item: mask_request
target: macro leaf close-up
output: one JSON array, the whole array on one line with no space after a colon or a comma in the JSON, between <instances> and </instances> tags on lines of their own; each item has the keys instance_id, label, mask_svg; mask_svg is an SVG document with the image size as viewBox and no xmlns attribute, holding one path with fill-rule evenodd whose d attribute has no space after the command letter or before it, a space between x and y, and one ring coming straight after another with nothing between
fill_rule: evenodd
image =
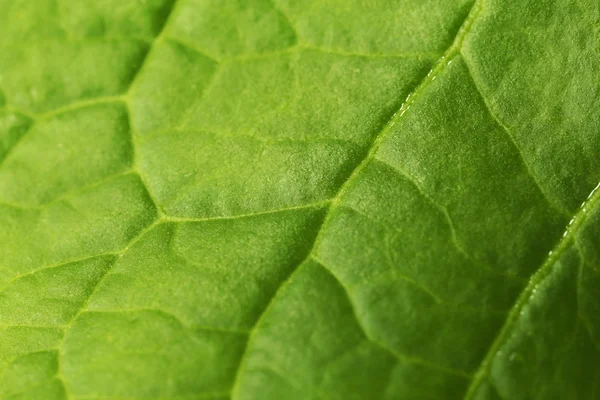
<instances>
[{"instance_id":1,"label":"macro leaf close-up","mask_svg":"<svg viewBox=\"0 0 600 400\"><path fill-rule=\"evenodd\" d=\"M596 0L0 0L0 400L600 400L600 2Z\"/></svg>"}]
</instances>

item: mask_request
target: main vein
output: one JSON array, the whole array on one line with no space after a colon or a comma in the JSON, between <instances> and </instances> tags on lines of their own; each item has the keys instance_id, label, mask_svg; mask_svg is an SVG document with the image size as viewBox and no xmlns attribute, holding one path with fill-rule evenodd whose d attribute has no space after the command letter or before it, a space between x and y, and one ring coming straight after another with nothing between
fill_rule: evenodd
<instances>
[{"instance_id":1,"label":"main vein","mask_svg":"<svg viewBox=\"0 0 600 400\"><path fill-rule=\"evenodd\" d=\"M565 229L563 235L558 242L548 254L547 258L541 266L531 277L528 283L511 309L505 323L493 343L474 376L474 378L465 395L464 400L474 399L476 391L488 374L493 360L498 351L509 334L520 315L521 311L527 304L533 292L540 284L544 280L552 273L554 266L564 253L571 245L576 235L583 225L587 216L591 211L600 201L600 182L592 191L586 200L572 218Z\"/></svg>"},{"instance_id":2,"label":"main vein","mask_svg":"<svg viewBox=\"0 0 600 400\"><path fill-rule=\"evenodd\" d=\"M457 33L452 43L447 49L430 72L415 88L407 97L400 107L391 117L375 138L366 156L361 160L347 179L341 186L338 192L331 202L326 215L307 257L309 259L320 241L332 216L332 210L339 205L345 194L362 172L373 160L379 148L394 126L422 93L428 87L447 64L447 61L459 53L464 40L481 9L481 0L476 0ZM297 266L280 285L278 289L260 315L252 328L237 371L232 391L232 399L239 396L241 375L244 369L248 354L248 350L260 324L282 290L290 281L296 272L306 260Z\"/></svg>"}]
</instances>

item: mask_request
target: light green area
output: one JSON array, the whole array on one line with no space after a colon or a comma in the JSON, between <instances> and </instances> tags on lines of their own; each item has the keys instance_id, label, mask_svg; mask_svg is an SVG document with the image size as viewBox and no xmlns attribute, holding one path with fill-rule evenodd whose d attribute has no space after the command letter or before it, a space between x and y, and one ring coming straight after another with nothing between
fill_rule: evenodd
<instances>
[{"instance_id":1,"label":"light green area","mask_svg":"<svg viewBox=\"0 0 600 400\"><path fill-rule=\"evenodd\" d=\"M600 67L600 4L592 0L419 0L371 1L204 0L0 1L0 399L97 400L297 399L334 400L483 400L600 399L600 189Z\"/></svg>"}]
</instances>

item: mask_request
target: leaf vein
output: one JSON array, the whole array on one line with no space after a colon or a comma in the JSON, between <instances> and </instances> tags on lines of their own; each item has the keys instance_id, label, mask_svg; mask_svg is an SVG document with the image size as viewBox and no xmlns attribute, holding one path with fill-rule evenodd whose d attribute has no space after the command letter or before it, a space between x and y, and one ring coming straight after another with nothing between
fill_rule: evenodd
<instances>
[{"instance_id":1,"label":"leaf vein","mask_svg":"<svg viewBox=\"0 0 600 400\"><path fill-rule=\"evenodd\" d=\"M313 259L331 276L332 276L344 292L358 326L359 326L365 337L369 342L390 354L395 358L403 362L419 365L431 369L443 372L452 375L464 378L471 379L472 375L468 374L467 372L435 364L420 358L403 354L390 348L379 340L371 336L368 332L359 318L352 298L348 289L336 275L327 266L313 257Z\"/></svg>"},{"instance_id":2,"label":"leaf vein","mask_svg":"<svg viewBox=\"0 0 600 400\"><path fill-rule=\"evenodd\" d=\"M307 258L310 259L311 255L316 248L323 233L332 214L331 210L340 202L348 188L362 171L373 159L383 140L391 130L395 123L404 115L404 111L408 109L418 94L422 92L433 80L433 79L446 64L445 60L459 52L461 46L465 36L469 31L475 18L479 13L481 6L481 0L476 0L467 16L458 31L452 43L438 61L431 74L427 76L419 83L401 106L391 117L384 127L378 134L373 141L367 155L359 163L347 179L341 186L330 206ZM278 296L291 281L294 275L299 269L303 262L287 276L281 284L269 302L260 314L252 329L249 337L239 366L236 375L233 387L233 398L237 397L239 389L240 377L244 368L248 353L249 346L258 327L272 305L276 300Z\"/></svg>"},{"instance_id":3,"label":"leaf vein","mask_svg":"<svg viewBox=\"0 0 600 400\"><path fill-rule=\"evenodd\" d=\"M523 151L515 139L514 135L509 128L499 117L493 110L491 105L481 89L480 84L476 79L466 58L465 61L466 68L477 91L481 99L489 114L498 126L505 132L511 143L516 150L529 176L530 176L540 192L543 198L547 201L550 206L556 210L562 215L570 215L567 211L550 199L550 197L534 172Z\"/></svg>"},{"instance_id":4,"label":"leaf vein","mask_svg":"<svg viewBox=\"0 0 600 400\"><path fill-rule=\"evenodd\" d=\"M563 235L549 253L546 259L535 273L531 277L528 284L521 293L510 311L505 323L499 332L486 355L480 364L473 381L469 387L464 397L464 400L474 399L478 387L486 379L493 360L497 352L510 333L513 326L519 318L520 312L527 304L533 291L547 278L551 275L554 266L561 256L572 244L576 235L586 220L586 216L591 208L596 206L600 201L600 183L599 183L573 217L570 223L566 227Z\"/></svg>"}]
</instances>

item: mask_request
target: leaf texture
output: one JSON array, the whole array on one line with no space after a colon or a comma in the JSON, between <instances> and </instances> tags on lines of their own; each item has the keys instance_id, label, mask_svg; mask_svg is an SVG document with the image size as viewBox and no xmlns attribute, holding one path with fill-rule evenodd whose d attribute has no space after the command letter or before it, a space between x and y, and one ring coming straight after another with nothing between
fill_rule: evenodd
<instances>
[{"instance_id":1,"label":"leaf texture","mask_svg":"<svg viewBox=\"0 0 600 400\"><path fill-rule=\"evenodd\" d=\"M600 4L592 0L377 0L371 1L301 0L82 0L0 0L0 399L168 399L357 399L473 400L600 399L600 393L600 70Z\"/></svg>"}]
</instances>

